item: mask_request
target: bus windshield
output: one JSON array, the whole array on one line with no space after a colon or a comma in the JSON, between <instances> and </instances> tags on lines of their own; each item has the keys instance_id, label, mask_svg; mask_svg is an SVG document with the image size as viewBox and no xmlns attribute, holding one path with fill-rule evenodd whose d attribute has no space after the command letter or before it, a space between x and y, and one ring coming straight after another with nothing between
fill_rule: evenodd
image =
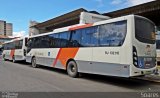
<instances>
[{"instance_id":1,"label":"bus windshield","mask_svg":"<svg viewBox=\"0 0 160 98\"><path fill-rule=\"evenodd\" d=\"M151 22L149 20L137 17L135 17L135 35L136 39L137 39L141 42L152 44L155 44L155 25Z\"/></svg>"}]
</instances>

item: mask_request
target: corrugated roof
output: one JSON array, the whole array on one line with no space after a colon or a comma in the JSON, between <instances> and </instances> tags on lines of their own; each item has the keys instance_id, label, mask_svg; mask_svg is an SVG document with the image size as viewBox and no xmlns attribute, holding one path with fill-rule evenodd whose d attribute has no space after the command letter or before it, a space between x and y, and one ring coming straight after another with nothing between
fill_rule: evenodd
<instances>
[{"instance_id":1,"label":"corrugated roof","mask_svg":"<svg viewBox=\"0 0 160 98\"><path fill-rule=\"evenodd\" d=\"M39 29L45 29L47 31L52 31L54 29L58 28L72 25L77 24L79 23L80 13L82 12L86 12L88 11L82 8L75 10L71 12L65 14L52 19L46 21L38 24L33 27L35 27Z\"/></svg>"},{"instance_id":2,"label":"corrugated roof","mask_svg":"<svg viewBox=\"0 0 160 98\"><path fill-rule=\"evenodd\" d=\"M155 0L157 1L154 1L142 4L127 8L111 12L106 13L102 14L108 16L112 17L116 17L132 14L140 15L148 18L153 21L156 25L160 25L160 0ZM82 8L75 10L71 12L65 14L54 18L43 22L38 24L33 27L36 27L40 32L41 33L50 32L54 30L55 29L68 26L78 24L80 19L80 13L83 12L88 12L88 11Z\"/></svg>"},{"instance_id":3,"label":"corrugated roof","mask_svg":"<svg viewBox=\"0 0 160 98\"><path fill-rule=\"evenodd\" d=\"M140 15L148 18L154 22L157 24L155 25L160 25L160 17L159 19L160 15L160 0L155 0L157 1L154 1L142 4L127 8L111 12L105 13L102 15L106 15L112 17L117 17L126 15L133 14Z\"/></svg>"}]
</instances>

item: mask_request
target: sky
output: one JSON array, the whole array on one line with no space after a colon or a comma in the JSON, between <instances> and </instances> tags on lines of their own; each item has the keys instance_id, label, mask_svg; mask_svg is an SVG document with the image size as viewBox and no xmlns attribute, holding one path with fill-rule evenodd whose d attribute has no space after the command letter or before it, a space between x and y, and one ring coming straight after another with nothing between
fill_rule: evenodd
<instances>
[{"instance_id":1,"label":"sky","mask_svg":"<svg viewBox=\"0 0 160 98\"><path fill-rule=\"evenodd\" d=\"M121 9L133 6L144 3L152 1L155 1L153 0L0 0L0 20L4 20L8 22L9 23L13 23L13 36L24 36L28 35L29 25L29 21L33 20L31 21L43 22L45 21L64 14L80 8L83 8L89 11L97 11L100 13L105 13Z\"/></svg>"}]
</instances>

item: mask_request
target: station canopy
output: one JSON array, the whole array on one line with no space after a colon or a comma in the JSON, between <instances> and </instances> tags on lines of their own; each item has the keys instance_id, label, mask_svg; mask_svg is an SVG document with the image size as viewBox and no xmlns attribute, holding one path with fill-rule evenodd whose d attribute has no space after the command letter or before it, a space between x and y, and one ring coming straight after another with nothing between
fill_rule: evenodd
<instances>
[{"instance_id":1,"label":"station canopy","mask_svg":"<svg viewBox=\"0 0 160 98\"><path fill-rule=\"evenodd\" d=\"M112 17L116 17L123 16L127 15L132 14L143 16L151 20L158 26L160 26L160 0L158 0L150 2L135 6L119 10L107 13L102 14L105 15Z\"/></svg>"},{"instance_id":2,"label":"station canopy","mask_svg":"<svg viewBox=\"0 0 160 98\"><path fill-rule=\"evenodd\" d=\"M59 28L67 26L74 25L79 23L80 17L81 12L88 12L88 11L82 8L76 10L65 14L52 19L46 21L38 24L33 27L35 27L40 30L42 29L46 31L47 32L48 31L49 32L57 28Z\"/></svg>"},{"instance_id":3,"label":"station canopy","mask_svg":"<svg viewBox=\"0 0 160 98\"><path fill-rule=\"evenodd\" d=\"M108 16L113 18L121 16L130 15L128 14L133 14L143 16L150 19L151 20L158 26L160 26L160 0L158 0L150 2L135 6L119 10L111 12L108 12L101 15L103 15ZM40 30L41 30L45 31L42 33L53 31L54 29L63 27L72 25L77 24L78 24L80 20L80 16L81 12L82 12L90 12L86 10L86 9L81 8L76 10L75 10L71 12L65 14L54 18L43 22L33 26L34 27ZM94 11L89 11L92 13L100 14L98 12Z\"/></svg>"}]
</instances>

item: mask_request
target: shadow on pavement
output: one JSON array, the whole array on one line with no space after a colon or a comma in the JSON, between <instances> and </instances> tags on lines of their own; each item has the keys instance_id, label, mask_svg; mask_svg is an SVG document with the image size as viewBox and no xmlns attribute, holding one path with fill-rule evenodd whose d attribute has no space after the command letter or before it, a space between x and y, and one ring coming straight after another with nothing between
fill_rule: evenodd
<instances>
[{"instance_id":1,"label":"shadow on pavement","mask_svg":"<svg viewBox=\"0 0 160 98\"><path fill-rule=\"evenodd\" d=\"M114 85L127 88L135 89L146 87L149 85L151 85L151 83L147 81L143 80L142 80L131 78L116 77L108 76L99 75L91 74L86 74L82 73L78 79L83 79L88 80L94 82L105 83L103 84L107 83L106 84ZM39 66L38 68L49 71L53 71L60 74L65 75L67 76L67 72L64 70L59 69L55 68L48 67L44 66ZM24 62L15 62L17 63L29 66L31 67L31 64Z\"/></svg>"}]
</instances>

